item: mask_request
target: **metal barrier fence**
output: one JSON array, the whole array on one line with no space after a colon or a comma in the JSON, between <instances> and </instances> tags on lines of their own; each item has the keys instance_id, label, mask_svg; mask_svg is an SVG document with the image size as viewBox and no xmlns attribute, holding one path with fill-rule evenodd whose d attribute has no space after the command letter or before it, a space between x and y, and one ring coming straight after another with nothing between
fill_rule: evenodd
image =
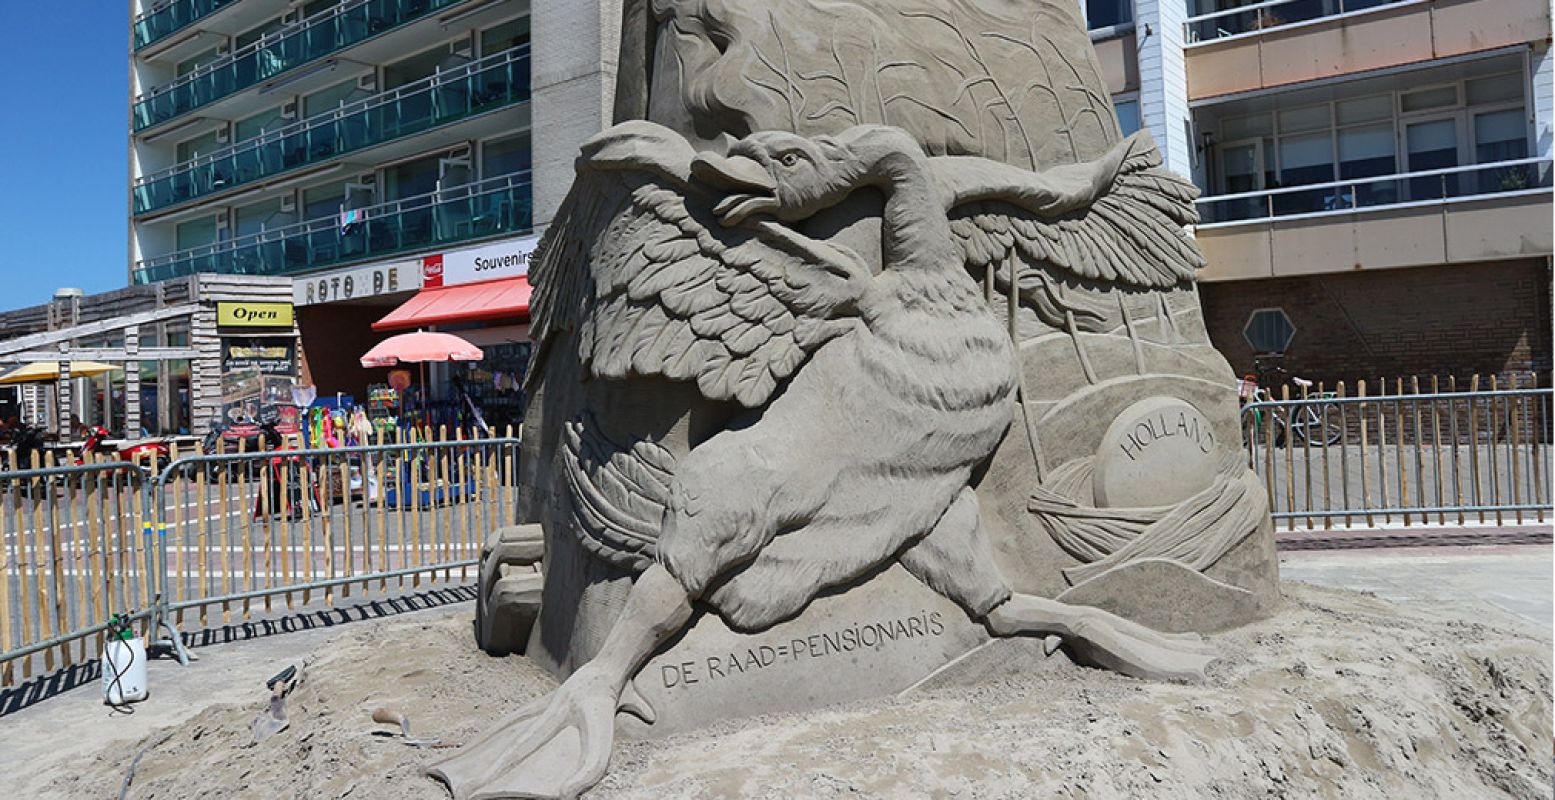
<instances>
[{"instance_id":1,"label":"metal barrier fence","mask_svg":"<svg viewBox=\"0 0 1555 800\"><path fill-rule=\"evenodd\" d=\"M1542 523L1553 509L1550 463L1552 389L1517 389L1480 390L1477 378L1469 391L1420 391L1416 381L1407 394L1401 381L1393 393L1368 395L1365 382L1359 382L1352 397L1342 384L1333 392L1314 391L1300 397L1248 403L1241 412L1248 464L1264 480L1274 518L1290 530L1353 526L1501 524Z\"/></svg>"},{"instance_id":2,"label":"metal barrier fence","mask_svg":"<svg viewBox=\"0 0 1555 800\"><path fill-rule=\"evenodd\" d=\"M12 469L0 474L0 532L4 538L4 563L0 565L0 686L15 681L15 662L21 660L21 678L32 676L32 654L41 653L44 670L95 659L111 614L126 611L149 631L156 588L156 554L149 520L146 489L151 472L142 466L123 462L59 466L50 457L32 469Z\"/></svg>"},{"instance_id":3,"label":"metal barrier fence","mask_svg":"<svg viewBox=\"0 0 1555 800\"><path fill-rule=\"evenodd\" d=\"M186 661L180 628L233 623L278 611L330 608L342 599L419 589L423 583L470 580L487 532L513 521L518 438L467 438L428 432L412 433L399 443L356 447L186 456L176 453L160 474L138 464L89 458L81 465L56 466L52 459L35 469L0 472L0 533L0 687L32 677L40 659L43 673L96 659L110 616L127 612L151 643Z\"/></svg>"}]
</instances>

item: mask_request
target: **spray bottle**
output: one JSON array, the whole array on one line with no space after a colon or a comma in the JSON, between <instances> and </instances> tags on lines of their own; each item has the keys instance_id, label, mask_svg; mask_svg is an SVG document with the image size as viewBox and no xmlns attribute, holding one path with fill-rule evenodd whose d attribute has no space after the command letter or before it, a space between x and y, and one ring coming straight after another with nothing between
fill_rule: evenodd
<instances>
[{"instance_id":1,"label":"spray bottle","mask_svg":"<svg viewBox=\"0 0 1555 800\"><path fill-rule=\"evenodd\" d=\"M143 642L134 632L127 616L120 614L110 620L107 631L108 637L102 655L101 669L104 703L111 706L119 706L144 700L149 696L147 677L147 655Z\"/></svg>"}]
</instances>

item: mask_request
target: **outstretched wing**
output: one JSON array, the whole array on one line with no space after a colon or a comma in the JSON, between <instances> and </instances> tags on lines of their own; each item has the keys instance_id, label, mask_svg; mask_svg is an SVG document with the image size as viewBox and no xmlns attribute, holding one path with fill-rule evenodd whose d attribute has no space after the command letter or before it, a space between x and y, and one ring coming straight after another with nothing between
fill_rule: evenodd
<instances>
[{"instance_id":1,"label":"outstretched wing","mask_svg":"<svg viewBox=\"0 0 1555 800\"><path fill-rule=\"evenodd\" d=\"M608 130L585 145L576 181L532 268L532 336L542 344L564 330L575 330L586 373L598 377L658 376L695 383L706 398L759 407L826 340L851 328L850 312L869 275L856 256L799 235L769 220L730 229L721 226L712 210L718 196L688 179L692 150L677 134L651 123L633 122Z\"/></svg>"},{"instance_id":2,"label":"outstretched wing","mask_svg":"<svg viewBox=\"0 0 1555 800\"><path fill-rule=\"evenodd\" d=\"M936 175L949 194L952 230L965 248L968 270L982 278L991 265L1005 287L1012 267L1022 296L1045 287L1044 267L1082 278L1137 287L1167 288L1192 279L1205 260L1182 227L1198 221L1193 202L1199 192L1192 183L1161 167L1161 159L1147 131L1139 131L1098 161L1060 167L1037 174L982 159L960 158L936 159Z\"/></svg>"}]
</instances>

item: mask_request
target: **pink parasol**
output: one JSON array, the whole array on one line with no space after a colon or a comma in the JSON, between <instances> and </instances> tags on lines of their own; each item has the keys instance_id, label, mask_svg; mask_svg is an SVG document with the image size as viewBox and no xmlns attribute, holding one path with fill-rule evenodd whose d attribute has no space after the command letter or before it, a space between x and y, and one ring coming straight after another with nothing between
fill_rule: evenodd
<instances>
[{"instance_id":1,"label":"pink parasol","mask_svg":"<svg viewBox=\"0 0 1555 800\"><path fill-rule=\"evenodd\" d=\"M453 361L480 361L484 354L480 348L455 335L447 333L418 331L393 336L381 342L360 358L360 363L366 368L395 366L401 363L415 363Z\"/></svg>"}]
</instances>

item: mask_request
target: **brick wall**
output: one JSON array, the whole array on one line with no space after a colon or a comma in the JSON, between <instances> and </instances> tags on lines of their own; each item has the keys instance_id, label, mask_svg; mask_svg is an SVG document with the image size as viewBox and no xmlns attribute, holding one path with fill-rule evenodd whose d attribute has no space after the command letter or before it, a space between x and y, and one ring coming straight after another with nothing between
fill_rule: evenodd
<instances>
[{"instance_id":1,"label":"brick wall","mask_svg":"<svg viewBox=\"0 0 1555 800\"><path fill-rule=\"evenodd\" d=\"M1241 333L1253 309L1281 306L1297 328L1285 360L1285 367L1300 377L1329 383L1404 377L1538 372L1540 385L1550 386L1551 354L1551 269L1546 258L1514 261L1369 271L1313 276L1201 284L1200 290L1209 335L1239 375L1251 372L1253 353Z\"/></svg>"}]
</instances>

